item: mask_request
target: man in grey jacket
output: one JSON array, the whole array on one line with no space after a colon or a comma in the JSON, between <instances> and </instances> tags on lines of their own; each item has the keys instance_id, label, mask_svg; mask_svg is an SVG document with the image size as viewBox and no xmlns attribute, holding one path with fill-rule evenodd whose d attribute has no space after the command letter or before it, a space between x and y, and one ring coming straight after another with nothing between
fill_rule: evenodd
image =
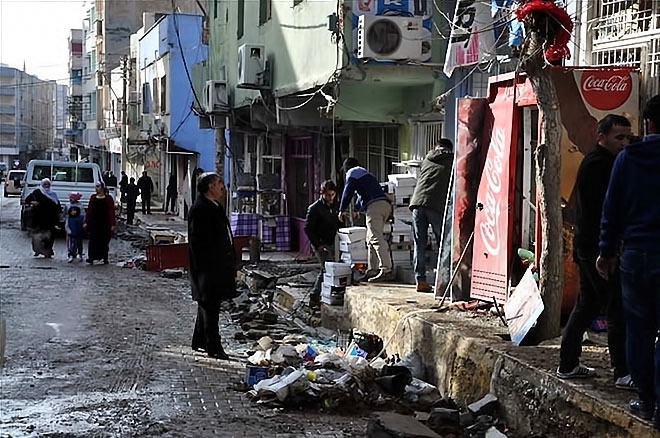
<instances>
[{"instance_id":1,"label":"man in grey jacket","mask_svg":"<svg viewBox=\"0 0 660 438\"><path fill-rule=\"evenodd\" d=\"M417 182L409 207L412 212L412 221L414 245L413 263L416 279L417 291L426 293L434 291L432 287L426 280L426 272L425 253L428 242L428 230L430 224L439 246L444 215L445 205L451 173L453 168L453 143L448 139L442 138L434 149L429 152L423 161L418 175Z\"/></svg>"}]
</instances>

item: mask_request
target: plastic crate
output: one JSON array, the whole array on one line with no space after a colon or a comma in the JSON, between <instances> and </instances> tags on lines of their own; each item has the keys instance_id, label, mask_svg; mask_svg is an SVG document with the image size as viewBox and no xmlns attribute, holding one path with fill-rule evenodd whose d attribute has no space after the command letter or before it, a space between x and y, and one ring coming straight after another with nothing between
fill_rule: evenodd
<instances>
[{"instance_id":1,"label":"plastic crate","mask_svg":"<svg viewBox=\"0 0 660 438\"><path fill-rule=\"evenodd\" d=\"M188 268L189 266L188 243L181 243L177 244L148 245L146 250L147 256L147 271L161 271L166 269L179 268Z\"/></svg>"}]
</instances>

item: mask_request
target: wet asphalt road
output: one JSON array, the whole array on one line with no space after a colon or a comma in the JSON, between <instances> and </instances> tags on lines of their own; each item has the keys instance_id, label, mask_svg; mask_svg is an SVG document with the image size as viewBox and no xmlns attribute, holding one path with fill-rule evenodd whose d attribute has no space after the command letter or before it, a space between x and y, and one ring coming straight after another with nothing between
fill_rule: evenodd
<instances>
[{"instance_id":1,"label":"wet asphalt road","mask_svg":"<svg viewBox=\"0 0 660 438\"><path fill-rule=\"evenodd\" d=\"M18 197L0 198L0 316L6 320L7 330L5 362L0 371L0 437L130 437L149 436L178 437L356 437L365 436L366 422L364 418L329 415L317 412L284 412L254 405L233 387L242 377L245 363L235 355L232 361L218 361L190 351L189 342L196 309L190 298L187 279L166 279L155 273L117 267L115 263L136 254L129 242L113 239L109 265L88 266L78 262L67 264L64 239L57 239L54 259L33 258L28 234L20 231ZM225 338L230 339L236 328L224 316L222 331Z\"/></svg>"}]
</instances>

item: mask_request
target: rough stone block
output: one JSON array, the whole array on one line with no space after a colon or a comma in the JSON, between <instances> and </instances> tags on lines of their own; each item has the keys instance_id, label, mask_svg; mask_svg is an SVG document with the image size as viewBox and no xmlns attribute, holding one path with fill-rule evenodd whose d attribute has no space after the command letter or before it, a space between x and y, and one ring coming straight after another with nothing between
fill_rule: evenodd
<instances>
[{"instance_id":1,"label":"rough stone block","mask_svg":"<svg viewBox=\"0 0 660 438\"><path fill-rule=\"evenodd\" d=\"M473 415L471 412L467 411L468 412L461 412L459 416L459 420L460 426L464 428L473 425L475 420Z\"/></svg>"},{"instance_id":2,"label":"rough stone block","mask_svg":"<svg viewBox=\"0 0 660 438\"><path fill-rule=\"evenodd\" d=\"M450 424L455 425L459 424L460 418L458 410L446 408L434 408L431 412L428 422L430 426L435 425Z\"/></svg>"},{"instance_id":3,"label":"rough stone block","mask_svg":"<svg viewBox=\"0 0 660 438\"><path fill-rule=\"evenodd\" d=\"M506 435L493 426L488 429L486 433L485 438L507 438L507 435Z\"/></svg>"},{"instance_id":4,"label":"rough stone block","mask_svg":"<svg viewBox=\"0 0 660 438\"><path fill-rule=\"evenodd\" d=\"M467 409L471 412L476 415L492 415L496 413L498 405L498 399L496 395L489 393L481 399L467 406Z\"/></svg>"},{"instance_id":5,"label":"rough stone block","mask_svg":"<svg viewBox=\"0 0 660 438\"><path fill-rule=\"evenodd\" d=\"M373 415L368 424L367 433L367 438L440 438L440 436L424 425L412 417L394 413L378 413Z\"/></svg>"}]
</instances>

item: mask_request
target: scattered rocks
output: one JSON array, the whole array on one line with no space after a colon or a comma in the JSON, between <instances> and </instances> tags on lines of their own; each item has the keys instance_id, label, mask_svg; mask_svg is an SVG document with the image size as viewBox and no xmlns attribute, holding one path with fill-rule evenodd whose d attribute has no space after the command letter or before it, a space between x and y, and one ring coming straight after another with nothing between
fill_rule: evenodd
<instances>
[{"instance_id":1,"label":"scattered rocks","mask_svg":"<svg viewBox=\"0 0 660 438\"><path fill-rule=\"evenodd\" d=\"M368 424L367 433L367 437L372 438L440 438L442 437L417 420L409 416L387 412L381 412L373 415Z\"/></svg>"}]
</instances>

